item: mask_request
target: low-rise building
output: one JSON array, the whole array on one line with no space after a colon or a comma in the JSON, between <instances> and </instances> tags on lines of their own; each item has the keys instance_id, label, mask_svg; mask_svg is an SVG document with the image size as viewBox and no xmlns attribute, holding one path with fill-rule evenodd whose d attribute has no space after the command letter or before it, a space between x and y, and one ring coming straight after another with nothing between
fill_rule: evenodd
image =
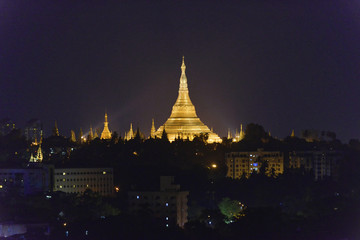
<instances>
[{"instance_id":1,"label":"low-rise building","mask_svg":"<svg viewBox=\"0 0 360 240\"><path fill-rule=\"evenodd\" d=\"M263 151L261 148L256 151L252 152L231 152L226 154L226 164L228 168L227 176L234 179L238 179L243 176L248 177L254 172L259 172L262 165L266 163L267 164L265 172L268 176L272 175L276 176L283 173L284 169L284 153L277 151Z\"/></svg>"},{"instance_id":2,"label":"low-rise building","mask_svg":"<svg viewBox=\"0 0 360 240\"><path fill-rule=\"evenodd\" d=\"M113 168L60 168L54 170L54 184L53 191L61 191L67 193L71 193L84 194L85 190L89 189L104 196L112 195L114 191L113 174Z\"/></svg>"},{"instance_id":3,"label":"low-rise building","mask_svg":"<svg viewBox=\"0 0 360 240\"><path fill-rule=\"evenodd\" d=\"M129 212L133 214L136 214L144 210L150 210L153 214L154 217L158 218L164 227L172 227L176 225L180 227L184 227L184 225L187 221L188 212L187 199L189 192L187 191L180 191L180 185L173 184L175 178L171 176L162 176L160 180L160 191L134 191L128 192Z\"/></svg>"}]
</instances>

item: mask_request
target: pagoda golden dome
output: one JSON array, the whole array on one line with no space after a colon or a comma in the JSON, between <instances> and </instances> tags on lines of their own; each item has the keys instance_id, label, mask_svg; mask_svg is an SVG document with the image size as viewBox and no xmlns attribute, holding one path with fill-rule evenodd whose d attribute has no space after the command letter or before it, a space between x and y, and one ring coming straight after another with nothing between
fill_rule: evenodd
<instances>
[{"instance_id":1,"label":"pagoda golden dome","mask_svg":"<svg viewBox=\"0 0 360 240\"><path fill-rule=\"evenodd\" d=\"M171 115L165 123L157 130L155 134L157 137L161 137L164 130L165 129L169 141L173 141L177 138L193 140L196 135L205 134L208 136L208 143L218 142L222 142L221 138L215 133L210 130L199 118L196 113L195 108L190 99L189 94L187 79L185 72L186 68L184 60L184 56L182 60L181 71L180 84L179 86L178 97L172 109Z\"/></svg>"}]
</instances>

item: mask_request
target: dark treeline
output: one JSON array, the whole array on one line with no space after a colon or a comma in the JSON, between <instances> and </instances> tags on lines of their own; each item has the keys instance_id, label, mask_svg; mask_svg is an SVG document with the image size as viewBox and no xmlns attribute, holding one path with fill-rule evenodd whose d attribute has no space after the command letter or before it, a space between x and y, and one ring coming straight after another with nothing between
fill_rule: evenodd
<instances>
[{"instance_id":1,"label":"dark treeline","mask_svg":"<svg viewBox=\"0 0 360 240\"><path fill-rule=\"evenodd\" d=\"M59 213L64 212L64 220L70 222L74 232L78 229L91 228L92 233L87 239L220 239L230 238L241 239L358 239L360 235L358 225L360 218L360 144L358 140L351 140L347 145L334 138L330 141L319 141L309 142L296 137L288 137L281 141L268 135L260 125L250 124L246 129L245 139L234 143L225 138L221 144L206 144L206 136L198 136L192 141L178 139L171 143L166 139L141 139L139 135L127 142L116 135L110 140L102 140L98 138L84 143L75 143L62 136L51 136L43 140L44 164L52 164L56 167L112 167L114 171L114 184L120 189L114 198L102 198L90 192L85 196L74 196L55 194L50 201L38 196L18 197L2 196L3 200L9 197L2 206L9 219L15 216L21 217L31 216L25 211L16 211L17 205L30 211L33 202L40 220L51 222L56 226L59 221ZM313 175L302 168L297 169L285 168L284 173L278 176L266 176L264 171L254 173L248 178L234 179L226 178L227 168L225 162L225 153L233 151L254 151L260 148L269 151L281 151L285 153L297 150L338 150L344 152L344 158L339 163L337 176L315 181ZM181 189L189 191L189 220L184 229L165 229L157 227L155 219L145 213L140 216L128 216L127 211L127 190L159 190L159 176L175 175L175 182L181 185ZM14 131L5 136L0 136L0 163L3 167L26 165L32 149L19 132ZM62 239L63 226L54 229L53 239ZM226 209L239 210L238 214L226 216ZM231 204L240 202L246 206L240 210ZM105 215L107 219L97 220L98 215ZM211 167L216 163L216 168Z\"/></svg>"}]
</instances>

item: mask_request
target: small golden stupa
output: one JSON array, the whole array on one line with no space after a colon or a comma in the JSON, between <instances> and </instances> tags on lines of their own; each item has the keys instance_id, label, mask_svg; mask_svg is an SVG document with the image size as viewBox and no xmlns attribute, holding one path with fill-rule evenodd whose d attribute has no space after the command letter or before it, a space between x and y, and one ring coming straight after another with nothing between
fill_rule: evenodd
<instances>
[{"instance_id":1,"label":"small golden stupa","mask_svg":"<svg viewBox=\"0 0 360 240\"><path fill-rule=\"evenodd\" d=\"M101 134L100 140L101 139L111 139L111 132L109 131L108 124L107 113L105 113L104 129L103 130Z\"/></svg>"}]
</instances>

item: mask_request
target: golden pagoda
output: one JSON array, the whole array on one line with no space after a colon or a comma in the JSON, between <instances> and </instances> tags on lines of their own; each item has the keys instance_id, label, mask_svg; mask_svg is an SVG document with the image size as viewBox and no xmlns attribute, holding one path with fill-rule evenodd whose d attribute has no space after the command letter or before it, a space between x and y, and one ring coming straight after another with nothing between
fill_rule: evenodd
<instances>
[{"instance_id":1,"label":"golden pagoda","mask_svg":"<svg viewBox=\"0 0 360 240\"><path fill-rule=\"evenodd\" d=\"M154 123L154 119L152 119L152 125L150 133L150 138L155 138L156 134L155 124Z\"/></svg>"},{"instance_id":2,"label":"golden pagoda","mask_svg":"<svg viewBox=\"0 0 360 240\"><path fill-rule=\"evenodd\" d=\"M99 138L104 139L111 139L111 132L109 130L108 126L107 113L105 113L104 129L103 130L101 134L101 137Z\"/></svg>"},{"instance_id":3,"label":"golden pagoda","mask_svg":"<svg viewBox=\"0 0 360 240\"><path fill-rule=\"evenodd\" d=\"M130 130L127 132L125 132L125 140L130 140L134 138L135 136L132 125L132 123L130 123Z\"/></svg>"},{"instance_id":4,"label":"golden pagoda","mask_svg":"<svg viewBox=\"0 0 360 240\"><path fill-rule=\"evenodd\" d=\"M186 67L184 61L184 56L182 60L181 71L180 84L179 86L178 97L174 105L170 116L163 126L162 126L155 132L156 136L160 138L165 128L165 131L168 137L169 141L173 141L177 138L193 140L196 135L207 134L209 143L218 142L222 141L218 135L214 133L198 118L196 113L195 108L190 99L189 94L187 79L185 72Z\"/></svg>"}]
</instances>

